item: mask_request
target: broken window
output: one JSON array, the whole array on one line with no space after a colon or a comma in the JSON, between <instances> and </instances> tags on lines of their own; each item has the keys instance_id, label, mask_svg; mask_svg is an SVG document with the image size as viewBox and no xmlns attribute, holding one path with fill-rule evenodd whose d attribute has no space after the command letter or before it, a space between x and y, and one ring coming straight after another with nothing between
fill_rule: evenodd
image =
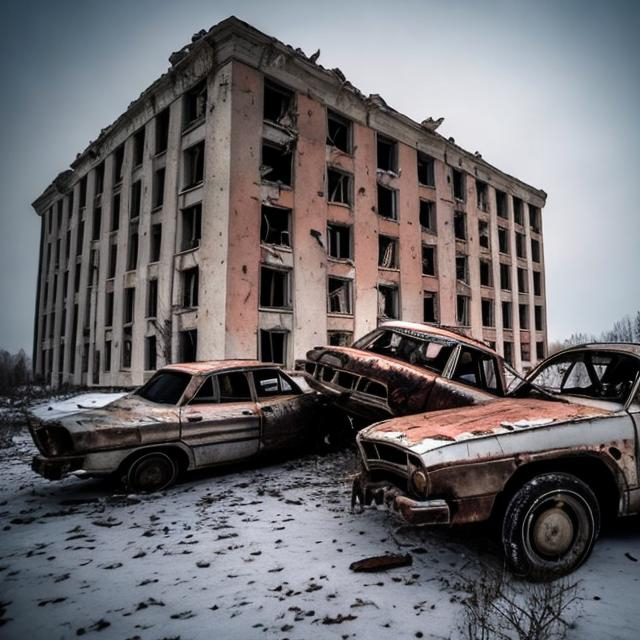
<instances>
[{"instance_id":1,"label":"broken window","mask_svg":"<svg viewBox=\"0 0 640 640\"><path fill-rule=\"evenodd\" d=\"M261 208L261 220L260 237L262 243L288 247L291 246L290 237L291 209L271 207L263 204Z\"/></svg>"},{"instance_id":2,"label":"broken window","mask_svg":"<svg viewBox=\"0 0 640 640\"><path fill-rule=\"evenodd\" d=\"M351 242L351 226L329 223L327 227L328 251L328 255L337 259L352 259Z\"/></svg>"},{"instance_id":3,"label":"broken window","mask_svg":"<svg viewBox=\"0 0 640 640\"><path fill-rule=\"evenodd\" d=\"M193 267L182 272L182 308L193 308L198 306L199 273L198 267Z\"/></svg>"},{"instance_id":4,"label":"broken window","mask_svg":"<svg viewBox=\"0 0 640 640\"><path fill-rule=\"evenodd\" d=\"M162 238L162 224L158 223L151 226L150 239L150 256L149 261L153 263L160 261Z\"/></svg>"},{"instance_id":5,"label":"broken window","mask_svg":"<svg viewBox=\"0 0 640 640\"><path fill-rule=\"evenodd\" d=\"M491 261L481 259L479 265L480 263L480 285L488 287L492 286L492 265Z\"/></svg>"},{"instance_id":6,"label":"broken window","mask_svg":"<svg viewBox=\"0 0 640 640\"><path fill-rule=\"evenodd\" d=\"M530 204L528 205L529 213L529 224L532 230L538 233L540 232L541 225L540 224L540 209Z\"/></svg>"},{"instance_id":7,"label":"broken window","mask_svg":"<svg viewBox=\"0 0 640 640\"><path fill-rule=\"evenodd\" d=\"M207 88L206 79L196 85L184 94L183 101L183 129L188 127L205 118L207 101Z\"/></svg>"},{"instance_id":8,"label":"broken window","mask_svg":"<svg viewBox=\"0 0 640 640\"><path fill-rule=\"evenodd\" d=\"M398 301L398 287L395 285L386 285L380 284L377 286L378 292L378 317L386 319L394 319L398 318L398 312L399 308Z\"/></svg>"},{"instance_id":9,"label":"broken window","mask_svg":"<svg viewBox=\"0 0 640 640\"><path fill-rule=\"evenodd\" d=\"M456 257L456 277L458 281L468 284L468 261L467 256L459 253Z\"/></svg>"},{"instance_id":10,"label":"broken window","mask_svg":"<svg viewBox=\"0 0 640 640\"><path fill-rule=\"evenodd\" d=\"M109 251L108 274L107 278L113 278L115 277L117 262L117 252L118 248L116 242L112 240L110 244Z\"/></svg>"},{"instance_id":11,"label":"broken window","mask_svg":"<svg viewBox=\"0 0 640 640\"><path fill-rule=\"evenodd\" d=\"M488 185L484 182L476 180L476 185L477 207L482 211L486 212L489 210L488 189Z\"/></svg>"},{"instance_id":12,"label":"broken window","mask_svg":"<svg viewBox=\"0 0 640 640\"><path fill-rule=\"evenodd\" d=\"M526 258L525 237L524 233L516 232L515 235L516 253L517 257L522 258Z\"/></svg>"},{"instance_id":13,"label":"broken window","mask_svg":"<svg viewBox=\"0 0 640 640\"><path fill-rule=\"evenodd\" d=\"M328 313L343 314L352 314L352 281L347 279L330 276L328 278L328 292L327 307Z\"/></svg>"},{"instance_id":14,"label":"broken window","mask_svg":"<svg viewBox=\"0 0 640 640\"><path fill-rule=\"evenodd\" d=\"M157 343L156 336L152 335L145 338L145 371L154 371L157 367Z\"/></svg>"},{"instance_id":15,"label":"broken window","mask_svg":"<svg viewBox=\"0 0 640 640\"><path fill-rule=\"evenodd\" d=\"M492 299L488 299L482 298L481 301L482 323L483 327L494 327L494 302Z\"/></svg>"},{"instance_id":16,"label":"broken window","mask_svg":"<svg viewBox=\"0 0 640 640\"><path fill-rule=\"evenodd\" d=\"M263 119L286 127L294 125L293 110L293 92L286 88L272 81L265 79L264 84L264 94Z\"/></svg>"},{"instance_id":17,"label":"broken window","mask_svg":"<svg viewBox=\"0 0 640 640\"><path fill-rule=\"evenodd\" d=\"M417 154L417 171L419 184L426 186L433 187L435 186L435 174L434 167L435 163L432 157L422 152L418 151Z\"/></svg>"},{"instance_id":18,"label":"broken window","mask_svg":"<svg viewBox=\"0 0 640 640\"><path fill-rule=\"evenodd\" d=\"M543 330L543 308L539 305L535 305L534 310L535 328L538 332Z\"/></svg>"},{"instance_id":19,"label":"broken window","mask_svg":"<svg viewBox=\"0 0 640 640\"><path fill-rule=\"evenodd\" d=\"M542 287L541 272L537 271L533 271L533 288L535 296L540 296L542 293Z\"/></svg>"},{"instance_id":20,"label":"broken window","mask_svg":"<svg viewBox=\"0 0 640 640\"><path fill-rule=\"evenodd\" d=\"M111 368L112 348L112 340L106 340L104 344L104 372L110 372Z\"/></svg>"},{"instance_id":21,"label":"broken window","mask_svg":"<svg viewBox=\"0 0 640 640\"><path fill-rule=\"evenodd\" d=\"M536 356L538 360L541 360L545 358L545 348L544 341L540 341L536 342Z\"/></svg>"},{"instance_id":22,"label":"broken window","mask_svg":"<svg viewBox=\"0 0 640 640\"><path fill-rule=\"evenodd\" d=\"M158 279L153 279L148 281L147 296L147 318L155 318L157 315L158 284Z\"/></svg>"},{"instance_id":23,"label":"broken window","mask_svg":"<svg viewBox=\"0 0 640 640\"><path fill-rule=\"evenodd\" d=\"M133 323L134 319L135 305L135 287L126 287L124 290L124 305L123 322L125 325L129 325Z\"/></svg>"},{"instance_id":24,"label":"broken window","mask_svg":"<svg viewBox=\"0 0 640 640\"><path fill-rule=\"evenodd\" d=\"M283 308L287 309L291 307L290 292L290 271L279 269L275 269L262 265L260 277L260 306L268 308Z\"/></svg>"},{"instance_id":25,"label":"broken window","mask_svg":"<svg viewBox=\"0 0 640 640\"><path fill-rule=\"evenodd\" d=\"M517 268L518 289L519 293L528 293L528 274L526 269L522 268Z\"/></svg>"},{"instance_id":26,"label":"broken window","mask_svg":"<svg viewBox=\"0 0 640 640\"><path fill-rule=\"evenodd\" d=\"M422 275L433 276L437 275L436 262L436 247L432 245L428 245L422 244Z\"/></svg>"},{"instance_id":27,"label":"broken window","mask_svg":"<svg viewBox=\"0 0 640 640\"><path fill-rule=\"evenodd\" d=\"M538 240L531 238L531 248L532 260L535 262L540 262L541 258L540 246L540 242Z\"/></svg>"},{"instance_id":28,"label":"broken window","mask_svg":"<svg viewBox=\"0 0 640 640\"><path fill-rule=\"evenodd\" d=\"M460 171L452 168L453 195L455 199L463 201L465 200L465 175Z\"/></svg>"},{"instance_id":29,"label":"broken window","mask_svg":"<svg viewBox=\"0 0 640 640\"><path fill-rule=\"evenodd\" d=\"M500 263L500 279L501 289L506 290L511 290L511 286L510 277L511 268L509 264Z\"/></svg>"},{"instance_id":30,"label":"broken window","mask_svg":"<svg viewBox=\"0 0 640 640\"><path fill-rule=\"evenodd\" d=\"M186 189L193 187L203 182L204 176L204 161L205 143L202 141L184 151L184 165L183 188Z\"/></svg>"},{"instance_id":31,"label":"broken window","mask_svg":"<svg viewBox=\"0 0 640 640\"><path fill-rule=\"evenodd\" d=\"M164 200L165 180L165 168L160 168L154 173L153 180L153 189L152 208L157 208L163 205Z\"/></svg>"},{"instance_id":32,"label":"broken window","mask_svg":"<svg viewBox=\"0 0 640 640\"><path fill-rule=\"evenodd\" d=\"M138 248L139 242L138 225L134 223L130 225L130 230L128 248L127 269L128 271L135 270L138 264Z\"/></svg>"},{"instance_id":33,"label":"broken window","mask_svg":"<svg viewBox=\"0 0 640 640\"><path fill-rule=\"evenodd\" d=\"M509 254L508 229L504 227L499 226L498 229L499 248L499 252L505 254Z\"/></svg>"},{"instance_id":34,"label":"broken window","mask_svg":"<svg viewBox=\"0 0 640 640\"><path fill-rule=\"evenodd\" d=\"M397 143L393 140L378 134L377 137L377 169L379 170L397 173Z\"/></svg>"},{"instance_id":35,"label":"broken window","mask_svg":"<svg viewBox=\"0 0 640 640\"><path fill-rule=\"evenodd\" d=\"M286 364L287 342L287 332L280 330L266 330L260 329L260 360L264 362L271 362L279 364Z\"/></svg>"},{"instance_id":36,"label":"broken window","mask_svg":"<svg viewBox=\"0 0 640 640\"><path fill-rule=\"evenodd\" d=\"M95 169L95 187L94 192L95 196L101 195L104 189L104 182L105 164L103 160ZM60 211L61 214L61 208Z\"/></svg>"},{"instance_id":37,"label":"broken window","mask_svg":"<svg viewBox=\"0 0 640 640\"><path fill-rule=\"evenodd\" d=\"M122 182L123 178L123 174L124 158L125 146L123 142L114 152L113 171L113 180L114 186L118 185Z\"/></svg>"},{"instance_id":38,"label":"broken window","mask_svg":"<svg viewBox=\"0 0 640 640\"><path fill-rule=\"evenodd\" d=\"M328 109L327 112L327 135L326 144L334 147L346 153L351 153L352 147L352 125L351 121L339 115L333 111Z\"/></svg>"},{"instance_id":39,"label":"broken window","mask_svg":"<svg viewBox=\"0 0 640 640\"><path fill-rule=\"evenodd\" d=\"M422 229L432 233L436 233L435 203L425 200L419 200L419 219Z\"/></svg>"},{"instance_id":40,"label":"broken window","mask_svg":"<svg viewBox=\"0 0 640 640\"><path fill-rule=\"evenodd\" d=\"M523 203L521 199L514 196L513 199L513 203L514 223L522 226L523 218Z\"/></svg>"},{"instance_id":41,"label":"broken window","mask_svg":"<svg viewBox=\"0 0 640 640\"><path fill-rule=\"evenodd\" d=\"M86 206L87 192L87 177L86 175L80 180L79 197L79 205L82 210Z\"/></svg>"},{"instance_id":42,"label":"broken window","mask_svg":"<svg viewBox=\"0 0 640 640\"><path fill-rule=\"evenodd\" d=\"M137 180L139 181L134 182L131 188L131 194L130 217L131 219L135 219L139 217L141 212L142 192L142 184L141 180Z\"/></svg>"},{"instance_id":43,"label":"broken window","mask_svg":"<svg viewBox=\"0 0 640 640\"><path fill-rule=\"evenodd\" d=\"M423 321L429 323L437 323L438 319L437 308L437 293L424 291L423 296Z\"/></svg>"},{"instance_id":44,"label":"broken window","mask_svg":"<svg viewBox=\"0 0 640 640\"><path fill-rule=\"evenodd\" d=\"M467 235L466 232L466 215L464 211L454 211L454 235L456 239L461 240L466 240Z\"/></svg>"},{"instance_id":45,"label":"broken window","mask_svg":"<svg viewBox=\"0 0 640 640\"><path fill-rule=\"evenodd\" d=\"M155 151L156 155L166 151L168 145L168 141L170 117L170 109L166 108L156 116L155 123Z\"/></svg>"},{"instance_id":46,"label":"broken window","mask_svg":"<svg viewBox=\"0 0 640 640\"><path fill-rule=\"evenodd\" d=\"M463 295L457 295L456 314L456 318L458 325L463 326L470 326L469 305L469 296Z\"/></svg>"},{"instance_id":47,"label":"broken window","mask_svg":"<svg viewBox=\"0 0 640 640\"><path fill-rule=\"evenodd\" d=\"M507 195L504 191L496 190L496 209L498 217L506 219L508 218L507 199Z\"/></svg>"},{"instance_id":48,"label":"broken window","mask_svg":"<svg viewBox=\"0 0 640 640\"><path fill-rule=\"evenodd\" d=\"M93 212L92 235L92 240L96 240L100 238L101 227L102 215L102 210L100 206L95 206Z\"/></svg>"},{"instance_id":49,"label":"broken window","mask_svg":"<svg viewBox=\"0 0 640 640\"><path fill-rule=\"evenodd\" d=\"M342 346L349 347L353 342L353 333L344 331L328 331L328 337L327 335L328 344L334 346Z\"/></svg>"},{"instance_id":50,"label":"broken window","mask_svg":"<svg viewBox=\"0 0 640 640\"><path fill-rule=\"evenodd\" d=\"M293 154L290 147L279 145L263 140L262 149L262 153L261 178L266 181L279 183L288 186L292 186L292 166Z\"/></svg>"},{"instance_id":51,"label":"broken window","mask_svg":"<svg viewBox=\"0 0 640 640\"><path fill-rule=\"evenodd\" d=\"M112 204L111 218L110 231L116 231L119 229L120 219L121 197L119 192L113 195Z\"/></svg>"},{"instance_id":52,"label":"broken window","mask_svg":"<svg viewBox=\"0 0 640 640\"><path fill-rule=\"evenodd\" d=\"M504 329L512 329L512 307L511 302L503 301L502 304L502 323Z\"/></svg>"},{"instance_id":53,"label":"broken window","mask_svg":"<svg viewBox=\"0 0 640 640\"><path fill-rule=\"evenodd\" d=\"M478 223L479 240L479 244L481 248L490 249L490 239L489 224L487 221L480 219Z\"/></svg>"},{"instance_id":54,"label":"broken window","mask_svg":"<svg viewBox=\"0 0 640 640\"><path fill-rule=\"evenodd\" d=\"M202 204L200 203L181 210L182 227L181 242L181 252L196 248L200 245L201 233Z\"/></svg>"},{"instance_id":55,"label":"broken window","mask_svg":"<svg viewBox=\"0 0 640 640\"><path fill-rule=\"evenodd\" d=\"M328 167L327 170L327 176L328 192L327 197L329 202L352 205L352 192L353 176L340 170Z\"/></svg>"},{"instance_id":56,"label":"broken window","mask_svg":"<svg viewBox=\"0 0 640 640\"><path fill-rule=\"evenodd\" d=\"M180 357L183 362L192 362L196 361L197 355L197 330L195 329L180 331Z\"/></svg>"},{"instance_id":57,"label":"broken window","mask_svg":"<svg viewBox=\"0 0 640 640\"><path fill-rule=\"evenodd\" d=\"M145 133L145 128L143 127L134 134L133 139L133 166L134 168L142 165L144 157Z\"/></svg>"},{"instance_id":58,"label":"broken window","mask_svg":"<svg viewBox=\"0 0 640 640\"><path fill-rule=\"evenodd\" d=\"M396 192L395 190L384 186L378 183L377 188L377 200L378 204L377 209L378 214L388 219L397 220L397 215Z\"/></svg>"},{"instance_id":59,"label":"broken window","mask_svg":"<svg viewBox=\"0 0 640 640\"><path fill-rule=\"evenodd\" d=\"M378 266L382 268L393 269L398 269L398 239L380 235L379 238L379 251Z\"/></svg>"},{"instance_id":60,"label":"broken window","mask_svg":"<svg viewBox=\"0 0 640 640\"><path fill-rule=\"evenodd\" d=\"M527 304L519 304L519 321L520 329L529 329L529 310Z\"/></svg>"}]
</instances>

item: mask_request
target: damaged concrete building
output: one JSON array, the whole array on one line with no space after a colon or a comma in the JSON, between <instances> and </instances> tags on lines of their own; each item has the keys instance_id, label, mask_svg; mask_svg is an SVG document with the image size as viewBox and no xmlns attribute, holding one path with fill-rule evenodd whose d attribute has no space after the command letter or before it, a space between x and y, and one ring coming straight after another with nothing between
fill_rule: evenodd
<instances>
[{"instance_id":1,"label":"damaged concrete building","mask_svg":"<svg viewBox=\"0 0 640 640\"><path fill-rule=\"evenodd\" d=\"M170 56L170 68L97 137L32 205L42 219L34 349L35 372L53 384L138 385L165 362L256 357L289 365L314 345L349 343L389 317L454 327L491 344L517 367L527 368L545 355L547 334L541 212L547 194L502 172L435 132L441 121L430 118L419 124L394 110L378 95L363 96L338 69L324 69L317 61L232 17L194 36L191 43Z\"/></svg>"}]
</instances>

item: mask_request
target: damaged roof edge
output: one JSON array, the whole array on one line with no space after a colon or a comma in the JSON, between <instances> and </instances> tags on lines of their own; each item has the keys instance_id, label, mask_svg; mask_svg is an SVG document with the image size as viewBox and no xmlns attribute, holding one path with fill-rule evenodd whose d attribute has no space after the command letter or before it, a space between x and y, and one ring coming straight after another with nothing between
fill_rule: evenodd
<instances>
[{"instance_id":1,"label":"damaged roof edge","mask_svg":"<svg viewBox=\"0 0 640 640\"><path fill-rule=\"evenodd\" d=\"M480 157L464 149L435 131L429 131L417 122L391 107L377 94L365 95L345 78L340 69L327 69L305 55L303 51L268 35L234 16L231 16L211 27L208 31L203 30L194 35L191 42L169 56L170 66L168 70L144 90L115 121L101 130L96 140L89 143L70 165L71 169L64 171L32 202L32 206L40 216L50 201L57 193L62 194L67 192L76 174L75 170L92 150L99 155L99 145L127 119L140 108L144 108L145 101L152 97L165 83L170 83L177 73L188 64L203 47L212 47L216 38L224 36L226 31L230 37L234 31L243 31L245 36L250 36L264 44L270 44L327 77L342 90L348 90L368 108L374 107L411 127L424 136L432 136L448 147L452 148L476 164L499 174L512 181L546 201L547 193L499 169Z\"/></svg>"}]
</instances>

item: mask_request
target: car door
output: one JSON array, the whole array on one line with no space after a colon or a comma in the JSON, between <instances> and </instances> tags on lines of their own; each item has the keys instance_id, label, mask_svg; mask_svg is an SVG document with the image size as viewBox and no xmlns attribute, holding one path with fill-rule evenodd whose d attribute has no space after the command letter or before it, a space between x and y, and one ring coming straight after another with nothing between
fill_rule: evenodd
<instances>
[{"instance_id":1,"label":"car door","mask_svg":"<svg viewBox=\"0 0 640 640\"><path fill-rule=\"evenodd\" d=\"M277 369L254 369L253 376L258 401L258 405L262 418L262 435L261 450L266 452L300 445L314 435L317 422L317 416L318 400L315 394L303 393L289 377Z\"/></svg>"},{"instance_id":2,"label":"car door","mask_svg":"<svg viewBox=\"0 0 640 640\"><path fill-rule=\"evenodd\" d=\"M260 433L260 417L256 404L253 399L247 374L243 371L232 371L207 376L190 401L181 408L181 437L184 443L192 449L196 467L208 466L247 458L257 453L259 449Z\"/></svg>"},{"instance_id":3,"label":"car door","mask_svg":"<svg viewBox=\"0 0 640 640\"><path fill-rule=\"evenodd\" d=\"M634 423L635 439L636 464L637 478L640 479L640 372L635 382L635 390L630 396L630 402L628 402L628 411ZM630 503L629 507L630 513L640 513L640 487L630 490Z\"/></svg>"}]
</instances>

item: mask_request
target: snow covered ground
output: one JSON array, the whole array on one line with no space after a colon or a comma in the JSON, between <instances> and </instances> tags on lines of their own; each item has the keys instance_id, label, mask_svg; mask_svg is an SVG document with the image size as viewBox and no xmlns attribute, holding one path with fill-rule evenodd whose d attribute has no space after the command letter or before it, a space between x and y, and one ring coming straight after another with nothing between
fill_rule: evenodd
<instances>
[{"instance_id":1,"label":"snow covered ground","mask_svg":"<svg viewBox=\"0 0 640 640\"><path fill-rule=\"evenodd\" d=\"M361 514L350 513L350 477L356 468L355 454L349 451L240 468L233 472L195 473L168 491L148 496L124 496L105 481L69 479L51 483L35 475L28 466L35 451L27 433L16 434L13 447L0 450L0 635L3 639L92 637L111 638L219 638L226 639L283 638L457 638L462 611L460 581L476 576L481 563L500 566L498 547L480 530L418 529L407 527L383 510L368 510ZM637 638L640 621L640 521L632 518L603 534L587 564L572 576L581 583L582 613L567 637L576 639ZM348 566L357 560L386 553L410 553L413 565L376 574L353 573ZM85 397L66 400L68 411L75 405L97 406ZM65 408L56 403L50 412L43 404L47 416Z\"/></svg>"}]
</instances>

